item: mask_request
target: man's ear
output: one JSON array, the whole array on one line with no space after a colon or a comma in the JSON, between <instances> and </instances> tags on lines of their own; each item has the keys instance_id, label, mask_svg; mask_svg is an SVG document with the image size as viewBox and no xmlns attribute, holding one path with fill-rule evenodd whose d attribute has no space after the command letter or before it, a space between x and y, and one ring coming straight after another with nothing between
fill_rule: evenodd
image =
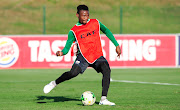
<instances>
[{"instance_id":1,"label":"man's ear","mask_svg":"<svg viewBox=\"0 0 180 110\"><path fill-rule=\"evenodd\" d=\"M77 13L76 14L76 15L79 19L79 14Z\"/></svg>"}]
</instances>

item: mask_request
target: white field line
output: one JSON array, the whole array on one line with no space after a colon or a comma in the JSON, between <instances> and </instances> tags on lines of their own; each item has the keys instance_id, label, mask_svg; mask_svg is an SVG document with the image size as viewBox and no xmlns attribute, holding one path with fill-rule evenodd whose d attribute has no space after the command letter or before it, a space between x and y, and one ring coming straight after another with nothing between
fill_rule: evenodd
<instances>
[{"instance_id":1,"label":"white field line","mask_svg":"<svg viewBox=\"0 0 180 110\"><path fill-rule=\"evenodd\" d=\"M121 80L113 80L111 77L111 82L119 82L130 83L134 83L147 84L151 84L164 85L171 85L180 86L180 84L175 84L167 83L153 82L147 82L135 81Z\"/></svg>"}]
</instances>

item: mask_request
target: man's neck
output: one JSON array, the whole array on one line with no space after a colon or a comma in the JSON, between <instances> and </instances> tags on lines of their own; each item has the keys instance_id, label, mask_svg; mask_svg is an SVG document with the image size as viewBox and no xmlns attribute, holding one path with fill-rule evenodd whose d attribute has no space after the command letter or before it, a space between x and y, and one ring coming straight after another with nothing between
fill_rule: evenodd
<instances>
[{"instance_id":1,"label":"man's neck","mask_svg":"<svg viewBox=\"0 0 180 110\"><path fill-rule=\"evenodd\" d=\"M78 22L76 25L78 26L83 24L78 21ZM87 21L88 23L90 19L88 19Z\"/></svg>"}]
</instances>

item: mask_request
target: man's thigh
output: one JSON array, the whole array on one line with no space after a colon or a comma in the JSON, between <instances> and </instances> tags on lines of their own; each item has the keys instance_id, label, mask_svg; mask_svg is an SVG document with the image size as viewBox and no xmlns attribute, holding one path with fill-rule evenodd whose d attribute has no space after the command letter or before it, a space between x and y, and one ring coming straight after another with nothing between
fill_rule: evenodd
<instances>
[{"instance_id":1,"label":"man's thigh","mask_svg":"<svg viewBox=\"0 0 180 110\"><path fill-rule=\"evenodd\" d=\"M94 68L98 73L104 71L109 71L110 69L109 64L106 59L102 56L99 58L91 65L90 66Z\"/></svg>"},{"instance_id":2,"label":"man's thigh","mask_svg":"<svg viewBox=\"0 0 180 110\"><path fill-rule=\"evenodd\" d=\"M89 65L89 64L84 58L81 54L78 54L78 55L73 65L77 65L81 68L81 72L79 73L82 73L86 70Z\"/></svg>"}]
</instances>

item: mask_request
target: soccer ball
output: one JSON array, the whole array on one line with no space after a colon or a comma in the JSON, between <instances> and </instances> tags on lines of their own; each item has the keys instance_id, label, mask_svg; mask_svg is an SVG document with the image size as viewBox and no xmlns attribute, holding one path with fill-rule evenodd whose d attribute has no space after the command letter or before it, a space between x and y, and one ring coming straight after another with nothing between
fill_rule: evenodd
<instances>
[{"instance_id":1,"label":"soccer ball","mask_svg":"<svg viewBox=\"0 0 180 110\"><path fill-rule=\"evenodd\" d=\"M82 95L81 98L83 105L93 105L95 103L96 99L96 98L93 92L89 91L85 91Z\"/></svg>"}]
</instances>

